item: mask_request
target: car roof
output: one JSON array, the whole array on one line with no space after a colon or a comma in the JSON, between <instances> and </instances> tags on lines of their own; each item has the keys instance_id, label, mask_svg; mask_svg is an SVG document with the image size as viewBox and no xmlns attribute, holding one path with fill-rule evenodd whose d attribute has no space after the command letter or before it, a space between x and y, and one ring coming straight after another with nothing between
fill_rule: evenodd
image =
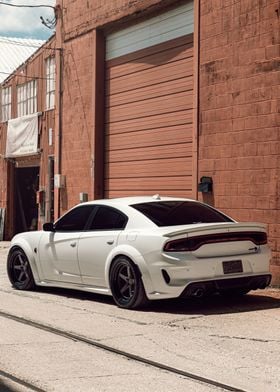
<instances>
[{"instance_id":1,"label":"car roof","mask_svg":"<svg viewBox=\"0 0 280 392\"><path fill-rule=\"evenodd\" d=\"M156 202L165 201L196 201L196 200L184 198L168 197L166 196L155 195L151 196L136 196L126 197L107 199L93 200L82 204L97 204L116 205L120 205L127 206L140 203Z\"/></svg>"}]
</instances>

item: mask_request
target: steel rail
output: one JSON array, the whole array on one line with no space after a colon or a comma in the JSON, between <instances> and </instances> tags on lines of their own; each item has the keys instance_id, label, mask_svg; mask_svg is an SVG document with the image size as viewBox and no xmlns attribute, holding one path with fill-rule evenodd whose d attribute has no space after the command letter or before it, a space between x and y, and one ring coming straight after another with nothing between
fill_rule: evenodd
<instances>
[{"instance_id":1,"label":"steel rail","mask_svg":"<svg viewBox=\"0 0 280 392\"><path fill-rule=\"evenodd\" d=\"M244 390L224 383L222 383L206 377L200 376L194 373L186 371L166 365L162 363L145 358L107 345L101 343L93 339L60 329L52 326L28 319L11 314L6 312L0 311L0 316L4 318L10 319L17 322L54 334L76 342L80 342L115 354L140 363L175 374L185 377L185 378L197 381L201 383L217 387L222 389L226 391L237 392L248 392Z\"/></svg>"},{"instance_id":2,"label":"steel rail","mask_svg":"<svg viewBox=\"0 0 280 392\"><path fill-rule=\"evenodd\" d=\"M15 383L25 387L29 390L27 391L42 392L46 392L46 391L36 386L13 375L2 370L0 370L0 377L8 379L14 382ZM0 388L1 386L1 381L0 383Z\"/></svg>"}]
</instances>

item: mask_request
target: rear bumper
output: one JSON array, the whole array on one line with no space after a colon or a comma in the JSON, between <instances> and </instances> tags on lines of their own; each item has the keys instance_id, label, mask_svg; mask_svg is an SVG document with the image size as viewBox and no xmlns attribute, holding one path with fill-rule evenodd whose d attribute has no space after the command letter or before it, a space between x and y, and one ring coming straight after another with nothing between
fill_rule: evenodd
<instances>
[{"instance_id":1,"label":"rear bumper","mask_svg":"<svg viewBox=\"0 0 280 392\"><path fill-rule=\"evenodd\" d=\"M198 292L200 296L205 295L217 292L222 292L226 290L235 289L254 290L259 289L263 289L269 285L271 281L271 274L265 274L263 275L257 275L244 277L240 277L224 279L220 279L205 281L198 281L190 283L184 290L181 295L181 297L186 297L197 296Z\"/></svg>"}]
</instances>

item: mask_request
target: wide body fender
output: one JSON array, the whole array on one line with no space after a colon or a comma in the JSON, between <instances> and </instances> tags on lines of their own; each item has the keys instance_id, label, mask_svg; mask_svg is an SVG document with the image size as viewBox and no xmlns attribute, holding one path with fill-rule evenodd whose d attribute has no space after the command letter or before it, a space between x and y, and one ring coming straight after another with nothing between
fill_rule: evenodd
<instances>
[{"instance_id":1,"label":"wide body fender","mask_svg":"<svg viewBox=\"0 0 280 392\"><path fill-rule=\"evenodd\" d=\"M35 248L37 248L38 241L32 241L28 240L23 237L15 237L12 241L10 246L9 253L15 248L21 248L26 255L28 259L30 266L35 282L36 283L40 282L40 278L41 274L39 268L38 255L34 252Z\"/></svg>"},{"instance_id":2,"label":"wide body fender","mask_svg":"<svg viewBox=\"0 0 280 392\"><path fill-rule=\"evenodd\" d=\"M106 284L109 288L110 284L109 278L110 268L113 262L117 256L125 256L129 258L133 263L137 265L140 271L142 277L142 281L146 292L146 294L154 292L154 290L150 274L145 260L139 251L134 247L130 245L123 244L114 248L109 254L106 260L105 265L105 278Z\"/></svg>"}]
</instances>

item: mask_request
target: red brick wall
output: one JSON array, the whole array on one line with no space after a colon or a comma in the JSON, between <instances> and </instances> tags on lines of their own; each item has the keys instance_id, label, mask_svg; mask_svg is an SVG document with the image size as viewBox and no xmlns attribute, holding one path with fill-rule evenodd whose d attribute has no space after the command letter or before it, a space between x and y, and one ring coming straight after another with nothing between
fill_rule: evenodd
<instances>
[{"instance_id":1,"label":"red brick wall","mask_svg":"<svg viewBox=\"0 0 280 392\"><path fill-rule=\"evenodd\" d=\"M7 200L7 164L5 160L4 159L6 148L6 125L2 123L0 125L0 208L6 208Z\"/></svg>"},{"instance_id":2,"label":"red brick wall","mask_svg":"<svg viewBox=\"0 0 280 392\"><path fill-rule=\"evenodd\" d=\"M279 121L279 47L279 19L280 13L279 0L200 0L200 59L199 128L198 132L199 144L199 176L206 175L212 176L214 181L214 191L212 197L205 200L242 221L259 221L269 224L269 238L273 252L271 269L274 274L274 283L280 283L280 250L279 173L280 168L279 157L280 150ZM108 2L74 0L63 0L63 27L62 32L65 48L64 58L63 115L63 151L62 174L66 174L67 189L64 193L63 210L78 202L78 192L85 191L92 195L92 168L94 145L90 146L94 134L93 107L95 100L89 95L94 86L94 74L91 75L95 59L91 49L94 44L94 29L100 27L108 31L119 26L129 18L137 17L160 7L176 3L170 0L120 0Z\"/></svg>"},{"instance_id":3,"label":"red brick wall","mask_svg":"<svg viewBox=\"0 0 280 392\"><path fill-rule=\"evenodd\" d=\"M15 75L13 75L4 83L4 87L8 86L12 86L12 118L17 118L17 85L24 83L37 78L37 111L43 113L39 118L39 148L41 149L40 164L40 181L39 185L40 189L47 191L48 185L48 156L54 154L54 150L53 146L49 146L49 128L54 129L54 110L45 111L45 96L46 92L45 69L45 59L50 56L54 56L55 38L51 38L45 45L43 49L39 49L29 60L16 70ZM14 178L14 161L10 159L8 165L8 161L3 159L5 154L6 147L7 123L0 123L0 207L6 207L5 224L5 239L10 239L14 233ZM44 218L42 215L39 219L39 228L44 222Z\"/></svg>"},{"instance_id":4,"label":"red brick wall","mask_svg":"<svg viewBox=\"0 0 280 392\"><path fill-rule=\"evenodd\" d=\"M130 15L133 15L139 17L139 12L152 10L156 8L158 4L163 5L175 4L174 0L125 0L107 1L93 0L89 1L79 0L63 0L63 8L62 5L62 0L58 0L57 3L63 10L63 23L64 39L69 39L74 37L78 34L84 33L101 26L108 25L112 22L118 21Z\"/></svg>"},{"instance_id":5,"label":"red brick wall","mask_svg":"<svg viewBox=\"0 0 280 392\"><path fill-rule=\"evenodd\" d=\"M95 41L93 32L77 38L64 44L63 77L63 87L62 138L62 174L66 176L66 188L62 190L61 209L61 213L79 202L79 192L85 192L89 194L89 198L93 198L92 189L92 156L91 156L93 132L93 60Z\"/></svg>"},{"instance_id":6,"label":"red brick wall","mask_svg":"<svg viewBox=\"0 0 280 392\"><path fill-rule=\"evenodd\" d=\"M96 64L96 50L98 55L102 54L99 41L96 45L96 28L100 26L108 28L111 22L115 22L128 16L139 16L139 11L151 10L155 11L158 4L165 5L174 4L173 0L120 0L112 2L102 2L95 0L86 2L81 0L63 0L63 8L60 1L56 1L62 10L62 24L63 70L62 137L62 155L61 174L66 175L66 188L61 190L61 202L60 215L68 209L79 202L79 192L87 192L90 199L102 196L101 185L94 183L97 165L96 158L99 154L97 143L101 136L102 129L98 130L100 136L96 137L97 127L101 129L95 108L95 104L98 99L98 89L100 85L95 83L95 77L98 79L104 75L94 75L94 69L100 69L100 63ZM58 28L57 34L61 33ZM102 94L99 94L102 100Z\"/></svg>"},{"instance_id":7,"label":"red brick wall","mask_svg":"<svg viewBox=\"0 0 280 392\"><path fill-rule=\"evenodd\" d=\"M274 275L274 284L280 284L280 137L279 129L280 93L279 83L280 79L280 4L278 0L201 0L200 35L200 81L199 176L205 175L213 177L214 187L213 196L204 199L240 221L259 221L268 224L269 238L273 253L271 269Z\"/></svg>"}]
</instances>

